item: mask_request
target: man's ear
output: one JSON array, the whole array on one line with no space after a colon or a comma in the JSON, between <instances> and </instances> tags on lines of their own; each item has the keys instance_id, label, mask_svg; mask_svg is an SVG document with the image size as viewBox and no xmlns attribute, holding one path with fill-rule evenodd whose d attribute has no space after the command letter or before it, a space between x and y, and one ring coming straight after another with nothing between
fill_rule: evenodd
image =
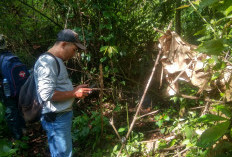
<instances>
[{"instance_id":1,"label":"man's ear","mask_svg":"<svg viewBox=\"0 0 232 157\"><path fill-rule=\"evenodd\" d=\"M67 42L62 42L60 43L62 47L63 49L67 44Z\"/></svg>"}]
</instances>

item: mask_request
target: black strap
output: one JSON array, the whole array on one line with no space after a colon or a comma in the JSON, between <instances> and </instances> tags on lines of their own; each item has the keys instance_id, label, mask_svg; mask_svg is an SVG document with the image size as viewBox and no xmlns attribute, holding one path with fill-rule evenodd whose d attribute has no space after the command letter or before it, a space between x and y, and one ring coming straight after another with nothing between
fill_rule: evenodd
<instances>
[{"instance_id":1,"label":"black strap","mask_svg":"<svg viewBox=\"0 0 232 157\"><path fill-rule=\"evenodd\" d=\"M0 56L1 56L0 65L0 78L3 79L2 76L3 78L2 73L2 63L5 57L7 56L9 52L7 51L1 51L1 55Z\"/></svg>"},{"instance_id":2,"label":"black strap","mask_svg":"<svg viewBox=\"0 0 232 157\"><path fill-rule=\"evenodd\" d=\"M2 65L3 59L4 59L6 55L2 54L1 55L0 68L0 73L2 76Z\"/></svg>"},{"instance_id":3,"label":"black strap","mask_svg":"<svg viewBox=\"0 0 232 157\"><path fill-rule=\"evenodd\" d=\"M54 55L48 52L46 52L41 55L48 55L54 58L57 64L58 72L58 77L60 73L60 66L58 61Z\"/></svg>"}]
</instances>

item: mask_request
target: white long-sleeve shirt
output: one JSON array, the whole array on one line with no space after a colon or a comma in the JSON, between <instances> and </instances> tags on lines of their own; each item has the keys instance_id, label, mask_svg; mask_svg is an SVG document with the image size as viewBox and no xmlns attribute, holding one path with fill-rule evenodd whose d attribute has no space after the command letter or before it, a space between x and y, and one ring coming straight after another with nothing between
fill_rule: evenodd
<instances>
[{"instance_id":1,"label":"white long-sleeve shirt","mask_svg":"<svg viewBox=\"0 0 232 157\"><path fill-rule=\"evenodd\" d=\"M59 63L60 68L60 72L58 76L58 69L57 64L54 58L48 55L43 55L39 57L39 58L36 62L34 68L34 75L38 97L40 102L44 101L45 103L43 107L42 114L50 112L62 112L71 111L72 109L72 104L74 100L74 98L63 101L51 101L51 99L53 95L55 90L60 91L69 91L73 90L73 88L71 80L69 79L67 70L61 58L56 57Z\"/></svg>"}]
</instances>

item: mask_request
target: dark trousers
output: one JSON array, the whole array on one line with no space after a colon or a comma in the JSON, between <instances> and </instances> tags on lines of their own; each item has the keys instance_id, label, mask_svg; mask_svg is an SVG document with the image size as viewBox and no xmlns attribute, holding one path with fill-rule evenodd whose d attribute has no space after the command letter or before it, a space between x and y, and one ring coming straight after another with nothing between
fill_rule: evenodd
<instances>
[{"instance_id":1,"label":"dark trousers","mask_svg":"<svg viewBox=\"0 0 232 157\"><path fill-rule=\"evenodd\" d=\"M7 124L14 138L15 139L19 139L21 138L23 134L22 133L22 129L25 128L25 122L19 109L18 108L18 101L16 99L12 98L4 98L3 103L6 109L5 112L5 116Z\"/></svg>"}]
</instances>

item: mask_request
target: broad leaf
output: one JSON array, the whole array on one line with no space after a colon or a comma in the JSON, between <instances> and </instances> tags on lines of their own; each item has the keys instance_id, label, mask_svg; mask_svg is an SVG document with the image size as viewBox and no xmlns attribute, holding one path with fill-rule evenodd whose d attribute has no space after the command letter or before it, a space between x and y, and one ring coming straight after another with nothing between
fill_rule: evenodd
<instances>
[{"instance_id":1,"label":"broad leaf","mask_svg":"<svg viewBox=\"0 0 232 157\"><path fill-rule=\"evenodd\" d=\"M218 79L219 75L220 77L220 72L215 72L211 78L212 81Z\"/></svg>"},{"instance_id":2,"label":"broad leaf","mask_svg":"<svg viewBox=\"0 0 232 157\"><path fill-rule=\"evenodd\" d=\"M221 55L223 50L225 49L224 46L224 40L222 39L215 39L205 42L196 49L196 51L197 51L211 55Z\"/></svg>"},{"instance_id":3,"label":"broad leaf","mask_svg":"<svg viewBox=\"0 0 232 157\"><path fill-rule=\"evenodd\" d=\"M218 3L218 0L202 0L200 3L200 7L203 8L207 7L214 4L214 3Z\"/></svg>"},{"instance_id":4,"label":"broad leaf","mask_svg":"<svg viewBox=\"0 0 232 157\"><path fill-rule=\"evenodd\" d=\"M225 15L228 16L228 14L232 12L232 6L229 6L224 12Z\"/></svg>"},{"instance_id":5,"label":"broad leaf","mask_svg":"<svg viewBox=\"0 0 232 157\"><path fill-rule=\"evenodd\" d=\"M191 128L187 126L186 126L184 130L184 131L186 138L187 139L191 140L195 134L194 130Z\"/></svg>"},{"instance_id":6,"label":"broad leaf","mask_svg":"<svg viewBox=\"0 0 232 157\"><path fill-rule=\"evenodd\" d=\"M177 9L181 9L186 8L191 6L189 5L183 5L181 6L175 9L179 10Z\"/></svg>"},{"instance_id":7,"label":"broad leaf","mask_svg":"<svg viewBox=\"0 0 232 157\"><path fill-rule=\"evenodd\" d=\"M221 123L214 126L206 130L200 137L197 143L197 146L204 148L206 148L212 145L227 132L227 130L230 124L230 121L226 121L226 122Z\"/></svg>"},{"instance_id":8,"label":"broad leaf","mask_svg":"<svg viewBox=\"0 0 232 157\"><path fill-rule=\"evenodd\" d=\"M103 46L100 48L100 52L103 52L104 50L104 54L106 52L109 46Z\"/></svg>"},{"instance_id":9,"label":"broad leaf","mask_svg":"<svg viewBox=\"0 0 232 157\"><path fill-rule=\"evenodd\" d=\"M231 111L227 106L223 105L217 105L215 108L220 111L228 117L231 117L232 116L232 112Z\"/></svg>"},{"instance_id":10,"label":"broad leaf","mask_svg":"<svg viewBox=\"0 0 232 157\"><path fill-rule=\"evenodd\" d=\"M119 128L118 132L121 133L125 131L127 129L125 128Z\"/></svg>"},{"instance_id":11,"label":"broad leaf","mask_svg":"<svg viewBox=\"0 0 232 157\"><path fill-rule=\"evenodd\" d=\"M211 114L207 114L202 116L198 119L197 123L198 122L199 123L203 122L204 123L208 122L217 121L228 120L226 118L219 116Z\"/></svg>"}]
</instances>

